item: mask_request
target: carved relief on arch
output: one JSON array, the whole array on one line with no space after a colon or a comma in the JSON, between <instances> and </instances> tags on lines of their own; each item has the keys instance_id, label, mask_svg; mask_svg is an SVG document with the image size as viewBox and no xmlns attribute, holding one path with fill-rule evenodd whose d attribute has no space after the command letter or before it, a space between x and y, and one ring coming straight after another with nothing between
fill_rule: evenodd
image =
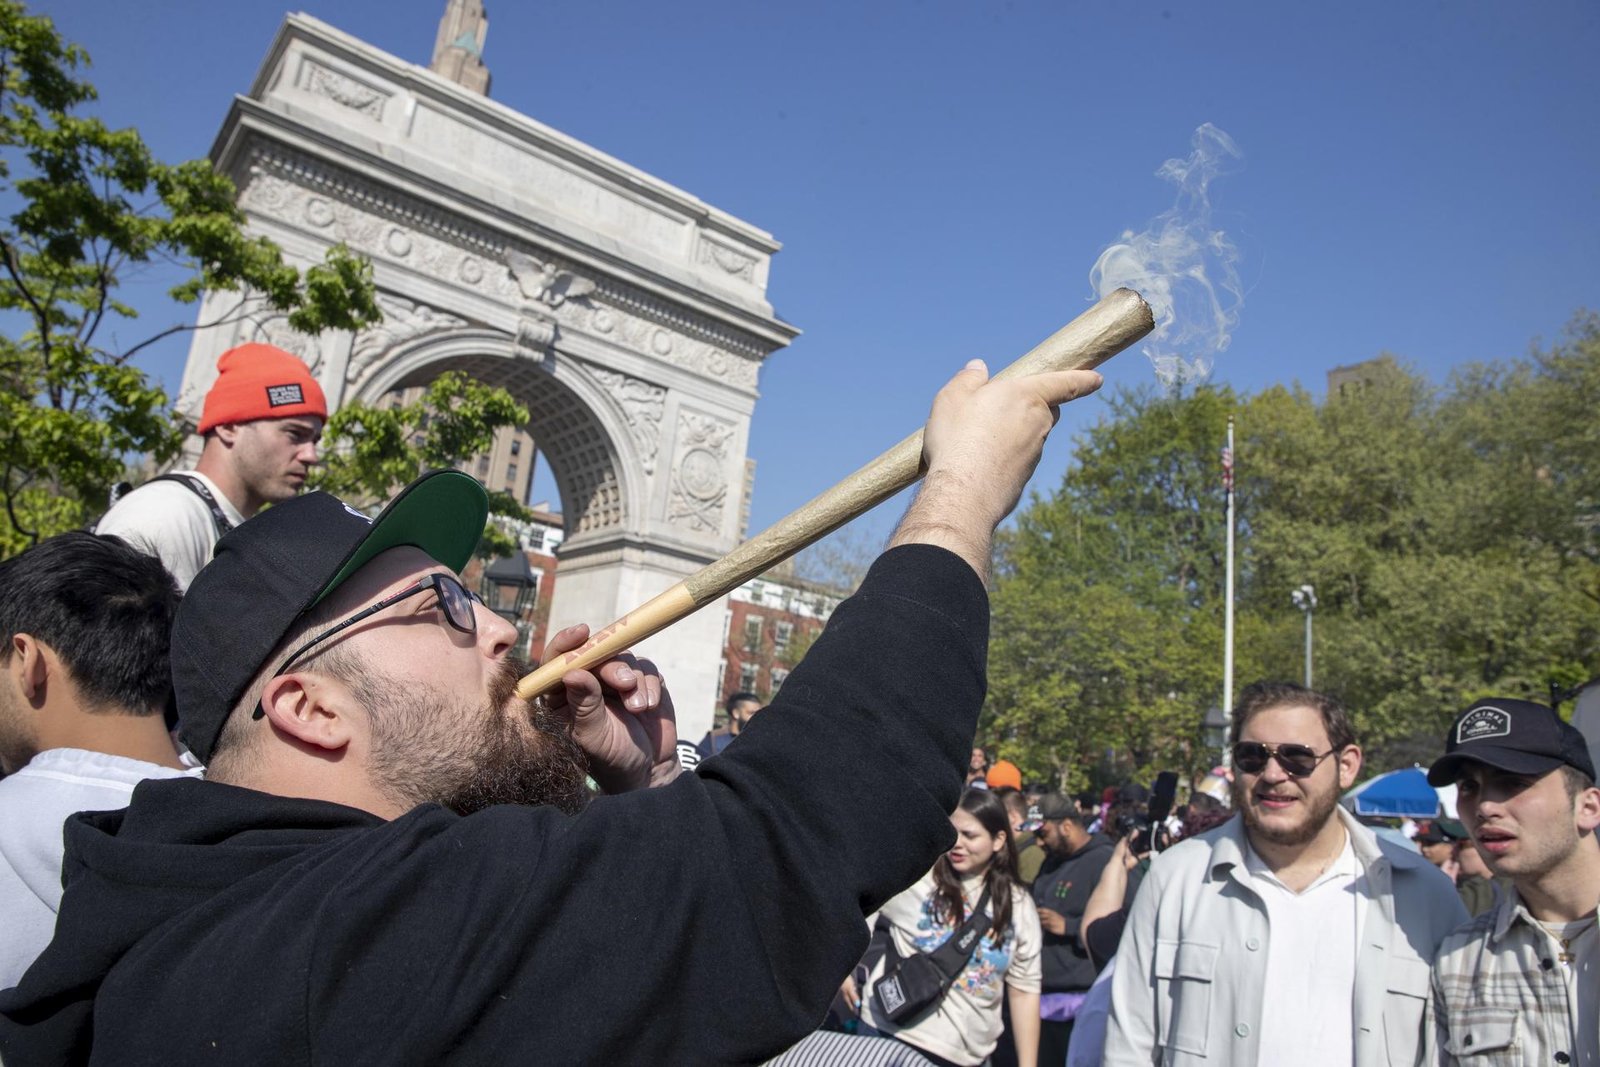
<instances>
[{"instance_id":1,"label":"carved relief on arch","mask_svg":"<svg viewBox=\"0 0 1600 1067\"><path fill-rule=\"evenodd\" d=\"M302 66L300 87L313 95L320 96L381 123L385 106L391 94L308 58Z\"/></svg>"},{"instance_id":2,"label":"carved relief on arch","mask_svg":"<svg viewBox=\"0 0 1600 1067\"><path fill-rule=\"evenodd\" d=\"M723 513L728 493L727 469L730 443L736 431L734 424L706 414L681 409L678 420L676 454L672 471L666 518L669 523L698 532L717 533L722 527Z\"/></svg>"},{"instance_id":3,"label":"carved relief on arch","mask_svg":"<svg viewBox=\"0 0 1600 1067\"><path fill-rule=\"evenodd\" d=\"M631 439L638 450L642 468L647 475L655 474L667 389L623 373L584 363L585 368L621 408Z\"/></svg>"},{"instance_id":4,"label":"carved relief on arch","mask_svg":"<svg viewBox=\"0 0 1600 1067\"><path fill-rule=\"evenodd\" d=\"M347 384L355 385L361 382L375 367L384 355L403 343L424 335L467 326L466 320L432 308L423 303L380 292L376 298L384 317L380 323L362 330L354 339L346 375Z\"/></svg>"},{"instance_id":5,"label":"carved relief on arch","mask_svg":"<svg viewBox=\"0 0 1600 1067\"><path fill-rule=\"evenodd\" d=\"M531 245L519 248L498 234L426 208L389 188L276 146L253 147L239 202L245 209L312 232L317 239L342 243L375 261L395 263L448 284L460 285L516 309L523 357L536 360L552 346L560 331L584 332L658 361L744 389L754 390L762 355L725 331L707 330L702 319L615 281L577 276L575 264L558 263L550 253ZM736 275L741 268L725 258L718 268Z\"/></svg>"},{"instance_id":6,"label":"carved relief on arch","mask_svg":"<svg viewBox=\"0 0 1600 1067\"><path fill-rule=\"evenodd\" d=\"M289 324L286 314L273 311L249 317L245 331L246 339L272 345L298 357L308 365L314 377L322 370L323 358L319 339L294 330Z\"/></svg>"},{"instance_id":7,"label":"carved relief on arch","mask_svg":"<svg viewBox=\"0 0 1600 1067\"><path fill-rule=\"evenodd\" d=\"M616 436L628 431L614 409L606 406L604 388L574 360L547 361L541 365L517 357L511 336L476 326L450 330L398 344L399 358L378 360L357 393L370 403L390 388L427 381L445 369L455 369L487 384L507 389L530 410L529 426L558 483L568 537L623 527L630 513L628 480L618 468L620 457Z\"/></svg>"}]
</instances>

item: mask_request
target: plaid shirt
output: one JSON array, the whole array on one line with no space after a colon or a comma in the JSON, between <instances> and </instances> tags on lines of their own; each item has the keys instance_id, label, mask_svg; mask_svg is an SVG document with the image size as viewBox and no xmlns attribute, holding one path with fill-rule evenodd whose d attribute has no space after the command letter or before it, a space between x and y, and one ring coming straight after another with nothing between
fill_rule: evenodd
<instances>
[{"instance_id":1,"label":"plaid shirt","mask_svg":"<svg viewBox=\"0 0 1600 1067\"><path fill-rule=\"evenodd\" d=\"M1470 1067L1504 1064L1580 1064L1577 1043L1578 1010L1562 964L1557 961L1559 946L1528 912L1513 889L1508 890L1497 906L1453 931L1440 946L1433 970L1433 992L1440 1063Z\"/></svg>"}]
</instances>

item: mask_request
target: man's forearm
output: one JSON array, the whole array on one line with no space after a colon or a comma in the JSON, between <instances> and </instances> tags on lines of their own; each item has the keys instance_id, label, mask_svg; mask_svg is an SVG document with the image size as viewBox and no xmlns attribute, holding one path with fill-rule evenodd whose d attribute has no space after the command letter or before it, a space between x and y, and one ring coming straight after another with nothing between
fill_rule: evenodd
<instances>
[{"instance_id":1,"label":"man's forearm","mask_svg":"<svg viewBox=\"0 0 1600 1067\"><path fill-rule=\"evenodd\" d=\"M973 494L965 490L954 476L935 471L929 474L895 531L890 543L891 547L915 543L929 544L951 551L968 563L986 584L989 574L993 528L998 521L974 506Z\"/></svg>"}]
</instances>

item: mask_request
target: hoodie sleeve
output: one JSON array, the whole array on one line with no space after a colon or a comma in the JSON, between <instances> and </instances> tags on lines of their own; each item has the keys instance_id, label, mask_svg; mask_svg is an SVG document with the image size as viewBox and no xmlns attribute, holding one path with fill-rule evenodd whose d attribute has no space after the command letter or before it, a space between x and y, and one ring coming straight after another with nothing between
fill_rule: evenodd
<instances>
[{"instance_id":1,"label":"hoodie sleeve","mask_svg":"<svg viewBox=\"0 0 1600 1067\"><path fill-rule=\"evenodd\" d=\"M868 940L863 916L922 876L955 838L947 816L957 801L983 695L988 609L983 586L969 566L943 549L912 544L891 550L876 563L857 594L840 607L777 698L724 752L663 788L598 799L572 819L545 809L497 808L460 820L433 809L406 816L391 834L387 852L356 868L316 910L316 950L308 974L308 1042L323 1056L389 1060L529 1054L541 1062L652 1063L760 1063L814 1029Z\"/></svg>"}]
</instances>

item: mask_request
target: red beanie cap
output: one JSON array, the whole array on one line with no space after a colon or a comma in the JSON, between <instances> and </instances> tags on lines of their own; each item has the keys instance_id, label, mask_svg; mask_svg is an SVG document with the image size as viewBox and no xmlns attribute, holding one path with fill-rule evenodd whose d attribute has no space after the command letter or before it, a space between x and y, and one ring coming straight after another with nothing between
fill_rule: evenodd
<instances>
[{"instance_id":1,"label":"red beanie cap","mask_svg":"<svg viewBox=\"0 0 1600 1067\"><path fill-rule=\"evenodd\" d=\"M260 343L247 343L226 351L218 361L218 377L204 400L202 416L197 432L203 434L218 425L235 424L259 420L306 416L327 417L327 407L323 391L305 363L290 353L271 345Z\"/></svg>"}]
</instances>

